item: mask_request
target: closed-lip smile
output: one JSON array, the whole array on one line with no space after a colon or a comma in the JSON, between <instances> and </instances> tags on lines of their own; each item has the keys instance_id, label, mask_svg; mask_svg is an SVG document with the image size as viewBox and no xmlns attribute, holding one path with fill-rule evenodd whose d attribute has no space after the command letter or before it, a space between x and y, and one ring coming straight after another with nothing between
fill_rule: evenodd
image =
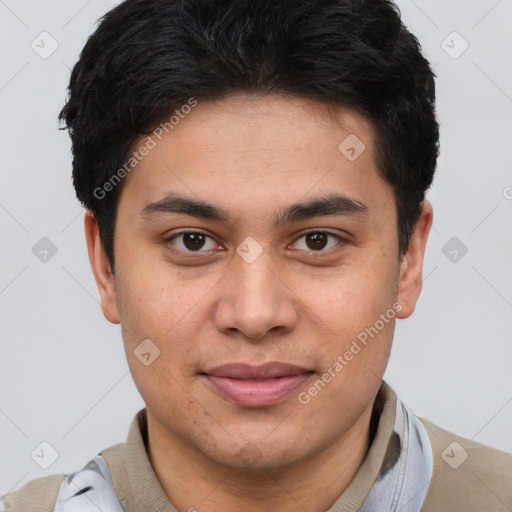
<instances>
[{"instance_id":1,"label":"closed-lip smile","mask_svg":"<svg viewBox=\"0 0 512 512\"><path fill-rule=\"evenodd\" d=\"M256 366L245 363L230 363L217 366L202 373L207 382L219 393L230 401L242 407L261 407L273 405L283 400L310 378L313 372L297 365L279 362L271 362Z\"/></svg>"}]
</instances>

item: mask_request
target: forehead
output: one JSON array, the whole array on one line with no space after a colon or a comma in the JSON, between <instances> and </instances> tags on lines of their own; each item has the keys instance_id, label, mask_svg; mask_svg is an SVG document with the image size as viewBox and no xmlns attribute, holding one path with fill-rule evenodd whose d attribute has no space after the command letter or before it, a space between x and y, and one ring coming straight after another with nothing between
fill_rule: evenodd
<instances>
[{"instance_id":1,"label":"forehead","mask_svg":"<svg viewBox=\"0 0 512 512\"><path fill-rule=\"evenodd\" d=\"M275 95L259 96L236 94L218 101L199 102L193 107L175 113L172 128L161 124L150 137L142 137L134 150L139 151L145 146L152 147L128 175L120 202L139 211L147 204L161 199L172 192L204 199L231 208L259 211L269 209L272 204L284 204L298 199L338 192L369 205L389 201L392 190L382 178L376 166L374 132L370 122L350 108L340 107L335 110L313 100Z\"/></svg>"}]
</instances>

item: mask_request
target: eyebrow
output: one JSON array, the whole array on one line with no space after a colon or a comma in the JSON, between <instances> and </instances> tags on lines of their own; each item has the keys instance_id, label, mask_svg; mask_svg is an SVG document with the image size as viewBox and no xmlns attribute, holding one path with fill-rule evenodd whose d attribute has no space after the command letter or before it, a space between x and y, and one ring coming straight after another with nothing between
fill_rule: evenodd
<instances>
[{"instance_id":1,"label":"eyebrow","mask_svg":"<svg viewBox=\"0 0 512 512\"><path fill-rule=\"evenodd\" d=\"M369 209L365 203L342 194L330 194L330 195L313 199L309 201L290 205L275 216L275 226L322 216L332 215L355 216L367 216ZM232 220L231 216L227 210L203 201L175 194L170 194L160 200L146 205L140 212L141 217L148 220L156 216L171 214L181 214L208 220L212 220L229 224Z\"/></svg>"}]
</instances>

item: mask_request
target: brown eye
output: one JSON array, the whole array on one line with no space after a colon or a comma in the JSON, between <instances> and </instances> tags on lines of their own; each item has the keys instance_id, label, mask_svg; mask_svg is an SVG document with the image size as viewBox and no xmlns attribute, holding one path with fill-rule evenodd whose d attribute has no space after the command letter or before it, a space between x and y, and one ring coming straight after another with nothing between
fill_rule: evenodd
<instances>
[{"instance_id":1,"label":"brown eye","mask_svg":"<svg viewBox=\"0 0 512 512\"><path fill-rule=\"evenodd\" d=\"M326 252L331 249L340 244L343 240L340 236L330 232L316 231L312 231L301 235L293 245L300 250L316 252Z\"/></svg>"},{"instance_id":2,"label":"brown eye","mask_svg":"<svg viewBox=\"0 0 512 512\"><path fill-rule=\"evenodd\" d=\"M325 233L311 233L306 236L306 243L308 247L313 250L323 249L327 245L328 239L328 235Z\"/></svg>"},{"instance_id":3,"label":"brown eye","mask_svg":"<svg viewBox=\"0 0 512 512\"><path fill-rule=\"evenodd\" d=\"M183 243L186 248L192 250L197 250L201 249L204 245L206 236L196 233L187 233L183 235Z\"/></svg>"},{"instance_id":4,"label":"brown eye","mask_svg":"<svg viewBox=\"0 0 512 512\"><path fill-rule=\"evenodd\" d=\"M181 232L173 235L166 239L165 241L173 245L184 252L206 252L219 246L210 236L200 232Z\"/></svg>"}]
</instances>

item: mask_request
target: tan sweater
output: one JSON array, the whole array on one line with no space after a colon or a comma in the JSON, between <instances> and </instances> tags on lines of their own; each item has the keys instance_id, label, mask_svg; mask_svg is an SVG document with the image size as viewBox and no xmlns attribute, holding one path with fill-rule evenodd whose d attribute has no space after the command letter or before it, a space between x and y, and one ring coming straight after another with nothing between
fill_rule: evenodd
<instances>
[{"instance_id":1,"label":"tan sweater","mask_svg":"<svg viewBox=\"0 0 512 512\"><path fill-rule=\"evenodd\" d=\"M427 495L421 512L512 512L512 455L491 448L453 434L421 418L428 433L433 452L434 468ZM127 441L104 450L100 453L107 462L118 498L125 512L177 512L163 490L152 468L147 454L144 440L147 436L145 408L133 418ZM327 512L342 512L357 511L363 503L374 483L382 464L394 424L396 396L392 389L384 383L386 398L374 438L366 457L349 486ZM4 497L7 512L52 512L64 475L54 475L31 481L18 491Z\"/></svg>"}]
</instances>

